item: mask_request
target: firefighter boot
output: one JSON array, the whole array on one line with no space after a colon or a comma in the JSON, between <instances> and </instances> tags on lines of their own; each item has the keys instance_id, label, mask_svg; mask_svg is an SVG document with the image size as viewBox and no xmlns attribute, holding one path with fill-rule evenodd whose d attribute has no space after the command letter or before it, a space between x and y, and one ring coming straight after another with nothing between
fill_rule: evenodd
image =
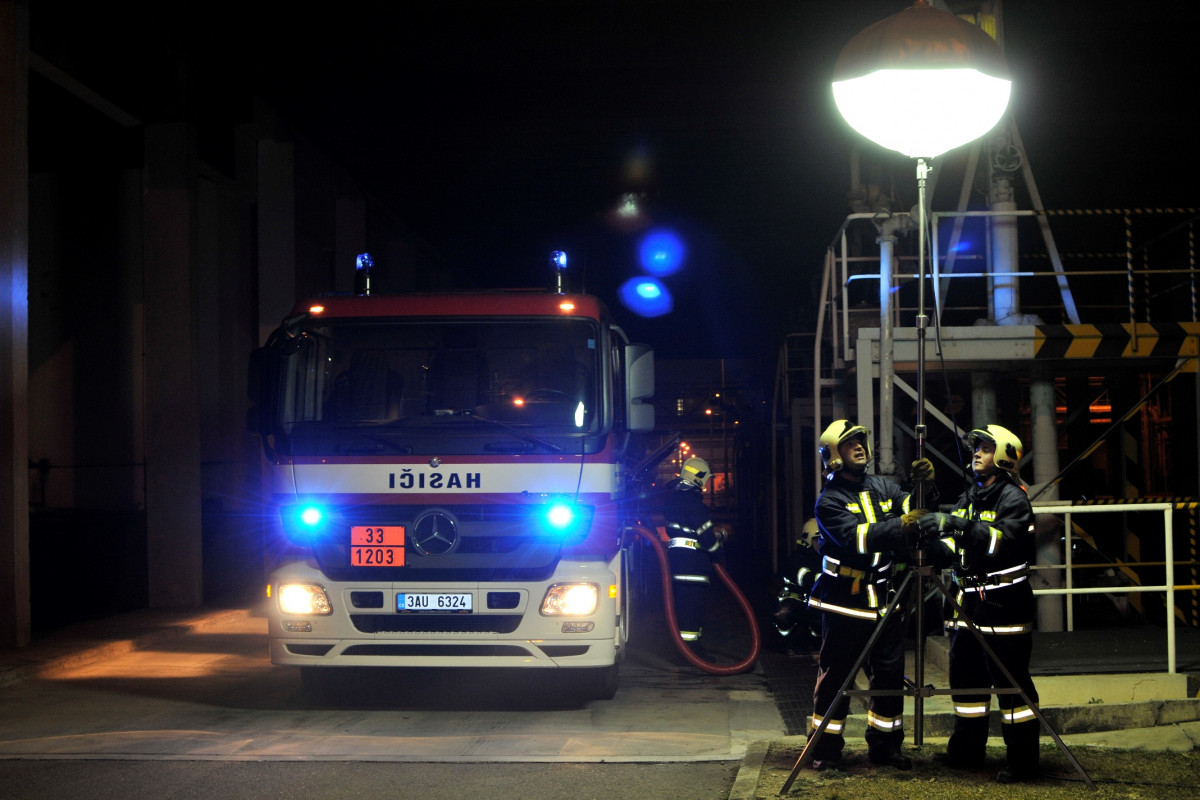
<instances>
[{"instance_id":1,"label":"firefighter boot","mask_svg":"<svg viewBox=\"0 0 1200 800\"><path fill-rule=\"evenodd\" d=\"M868 760L873 764L893 767L903 770L912 769L912 759L901 752L901 745L903 741L903 734L899 731L884 733L869 728L866 735L868 750Z\"/></svg>"},{"instance_id":2,"label":"firefighter boot","mask_svg":"<svg viewBox=\"0 0 1200 800\"><path fill-rule=\"evenodd\" d=\"M997 781L1006 784L1033 780L1037 777L1040 752L1038 737L1040 726L1038 722L1034 721L1003 726L1003 731L1007 754L1006 765L997 776Z\"/></svg>"},{"instance_id":3,"label":"firefighter boot","mask_svg":"<svg viewBox=\"0 0 1200 800\"><path fill-rule=\"evenodd\" d=\"M903 770L912 769L912 759L902 753L899 747L888 745L868 749L868 760L873 764L893 767Z\"/></svg>"},{"instance_id":4,"label":"firefighter boot","mask_svg":"<svg viewBox=\"0 0 1200 800\"><path fill-rule=\"evenodd\" d=\"M948 766L971 769L982 767L985 760L989 726L988 717L956 717L954 730L948 741L943 760Z\"/></svg>"}]
</instances>

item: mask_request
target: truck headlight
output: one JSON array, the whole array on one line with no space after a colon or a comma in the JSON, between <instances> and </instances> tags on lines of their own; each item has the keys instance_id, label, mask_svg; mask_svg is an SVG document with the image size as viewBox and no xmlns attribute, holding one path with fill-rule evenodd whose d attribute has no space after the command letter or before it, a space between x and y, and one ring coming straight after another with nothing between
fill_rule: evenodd
<instances>
[{"instance_id":1,"label":"truck headlight","mask_svg":"<svg viewBox=\"0 0 1200 800\"><path fill-rule=\"evenodd\" d=\"M306 615L328 615L332 613L332 606L326 593L321 586L309 584L281 584L278 588L278 601L280 611L285 614Z\"/></svg>"},{"instance_id":2,"label":"truck headlight","mask_svg":"<svg viewBox=\"0 0 1200 800\"><path fill-rule=\"evenodd\" d=\"M542 601L540 613L545 616L567 615L572 616L586 616L594 613L598 605L599 588L594 584L556 584L549 587Z\"/></svg>"}]
</instances>

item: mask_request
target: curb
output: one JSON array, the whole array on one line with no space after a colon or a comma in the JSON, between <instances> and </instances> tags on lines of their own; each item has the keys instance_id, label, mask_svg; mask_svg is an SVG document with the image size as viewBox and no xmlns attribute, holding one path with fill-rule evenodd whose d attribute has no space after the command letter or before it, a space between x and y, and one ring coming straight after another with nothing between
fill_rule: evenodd
<instances>
[{"instance_id":1,"label":"curb","mask_svg":"<svg viewBox=\"0 0 1200 800\"><path fill-rule=\"evenodd\" d=\"M770 745L770 740L757 740L749 744L743 757L733 785L730 790L727 800L754 800L757 790L763 764Z\"/></svg>"}]
</instances>

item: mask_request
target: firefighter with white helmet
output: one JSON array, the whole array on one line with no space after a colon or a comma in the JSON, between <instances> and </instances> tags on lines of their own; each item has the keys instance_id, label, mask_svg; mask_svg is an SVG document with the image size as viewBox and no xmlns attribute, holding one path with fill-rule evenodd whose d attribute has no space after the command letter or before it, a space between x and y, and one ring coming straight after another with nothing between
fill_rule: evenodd
<instances>
[{"instance_id":1,"label":"firefighter with white helmet","mask_svg":"<svg viewBox=\"0 0 1200 800\"><path fill-rule=\"evenodd\" d=\"M703 498L703 491L711 476L710 467L704 459L692 456L682 463L679 475L665 499L663 509L668 539L668 563L672 574L675 617L680 637L697 655L704 656L700 644L706 597L714 574L712 560L720 550L724 537L724 530L715 527Z\"/></svg>"},{"instance_id":2,"label":"firefighter with white helmet","mask_svg":"<svg viewBox=\"0 0 1200 800\"><path fill-rule=\"evenodd\" d=\"M946 622L951 638L949 681L952 690L973 687L1010 688L1001 665L1011 674L1030 702L1036 704L1039 698L1029 671L1036 606L1028 576L1035 545L1033 510L1017 470L1023 451L1020 439L1007 428L992 423L971 431L965 438L972 455L973 484L961 495L950 514L930 514L919 522L924 535L941 537L953 556L954 592L958 607ZM1035 778L1038 768L1040 723L1021 694L998 694L1002 734L1007 748L1007 763L996 779L1005 784ZM989 729L991 694L954 693L955 729L948 742L945 759L950 765L974 768L983 765ZM975 624L997 659L991 659L967 625L967 620Z\"/></svg>"},{"instance_id":3,"label":"firefighter with white helmet","mask_svg":"<svg viewBox=\"0 0 1200 800\"><path fill-rule=\"evenodd\" d=\"M818 548L823 560L808 604L821 612L822 637L810 738L824 724L821 736L813 742L812 767L820 769L841 759L845 721L851 703L845 694L835 707L832 703L879 624L884 625L862 664L872 690L898 693L870 695L865 738L871 763L911 769L912 760L901 752L904 675L904 624L882 616L887 607L895 564L905 561L917 533L919 519L929 512L916 506L914 496L888 477L866 474L871 454L868 428L842 418L830 424L820 436L819 449L827 481L815 508L819 529ZM927 482L932 495L933 464L923 457L912 464L908 478L914 483Z\"/></svg>"}]
</instances>

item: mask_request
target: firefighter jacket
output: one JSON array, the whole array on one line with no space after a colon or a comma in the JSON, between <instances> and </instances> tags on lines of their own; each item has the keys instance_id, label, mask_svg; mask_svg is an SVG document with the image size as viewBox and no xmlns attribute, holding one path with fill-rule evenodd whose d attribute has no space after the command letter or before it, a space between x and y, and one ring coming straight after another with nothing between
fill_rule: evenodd
<instances>
[{"instance_id":1,"label":"firefighter jacket","mask_svg":"<svg viewBox=\"0 0 1200 800\"><path fill-rule=\"evenodd\" d=\"M789 598L806 603L817 575L820 571L822 563L821 557L814 548L805 543L798 545L785 562L782 579L784 587L779 596L780 601Z\"/></svg>"},{"instance_id":2,"label":"firefighter jacket","mask_svg":"<svg viewBox=\"0 0 1200 800\"><path fill-rule=\"evenodd\" d=\"M809 603L820 610L870 621L877 620L888 604L888 593L893 567L893 552L906 552L906 541L901 516L911 510L912 496L893 481L881 476L867 475L862 482L851 481L838 472L825 487L817 501L816 516L819 526L818 549L823 561Z\"/></svg>"},{"instance_id":3,"label":"firefighter jacket","mask_svg":"<svg viewBox=\"0 0 1200 800\"><path fill-rule=\"evenodd\" d=\"M682 546L714 553L722 546L715 533L709 510L699 489L689 488L677 488L666 495L662 511L666 524L666 533L669 539L669 548Z\"/></svg>"},{"instance_id":4,"label":"firefighter jacket","mask_svg":"<svg viewBox=\"0 0 1200 800\"><path fill-rule=\"evenodd\" d=\"M984 634L1015 634L1032 632L1035 615L1035 601L1028 577L1035 546L1033 511L1025 489L1004 474L989 486L973 486L964 493L951 513L968 521L964 530L944 540L954 554L954 579L956 599L966 614ZM946 629L967 628L956 610L947 620Z\"/></svg>"}]
</instances>

